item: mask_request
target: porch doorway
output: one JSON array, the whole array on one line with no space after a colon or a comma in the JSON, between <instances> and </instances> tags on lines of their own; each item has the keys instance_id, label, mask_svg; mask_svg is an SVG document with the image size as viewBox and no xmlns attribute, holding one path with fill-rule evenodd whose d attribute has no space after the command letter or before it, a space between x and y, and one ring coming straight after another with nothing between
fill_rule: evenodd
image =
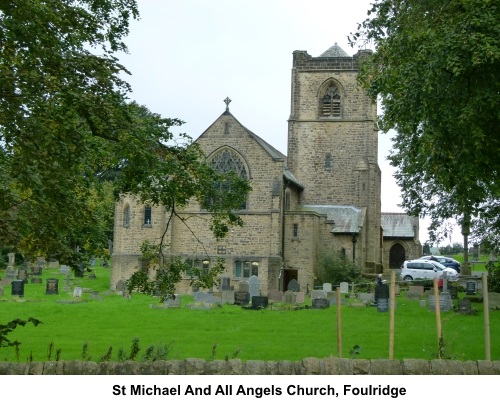
<instances>
[{"instance_id":1,"label":"porch doorway","mask_svg":"<svg viewBox=\"0 0 500 405\"><path fill-rule=\"evenodd\" d=\"M389 268L392 269L399 269L405 260L406 254L404 247L399 243L395 243L391 248L389 254Z\"/></svg>"},{"instance_id":2,"label":"porch doorway","mask_svg":"<svg viewBox=\"0 0 500 405\"><path fill-rule=\"evenodd\" d=\"M298 270L285 270L284 273L282 288L282 290L283 292L287 290L287 287L290 281L293 280L293 279L298 281Z\"/></svg>"}]
</instances>

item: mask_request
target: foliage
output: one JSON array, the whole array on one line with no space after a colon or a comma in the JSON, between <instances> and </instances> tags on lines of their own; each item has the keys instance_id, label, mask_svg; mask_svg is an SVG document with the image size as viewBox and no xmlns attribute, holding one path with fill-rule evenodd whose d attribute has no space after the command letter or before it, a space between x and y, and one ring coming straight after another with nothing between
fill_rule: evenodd
<instances>
[{"instance_id":1,"label":"foliage","mask_svg":"<svg viewBox=\"0 0 500 405\"><path fill-rule=\"evenodd\" d=\"M205 288L210 289L217 285L218 281L218 276L224 272L224 260L218 257L216 263L208 269L191 267L191 264L180 257L165 257L161 244L155 244L148 241L144 241L141 247L141 268L134 272L127 282L127 288L129 292L135 291L160 297L160 302L165 302L167 299L174 298L176 283L182 280L183 276L189 274L191 278L190 284L200 288ZM154 275L149 278L149 274Z\"/></svg>"},{"instance_id":2,"label":"foliage","mask_svg":"<svg viewBox=\"0 0 500 405\"><path fill-rule=\"evenodd\" d=\"M29 258L40 255L64 261L75 269L92 255L101 256L112 233L113 199L124 193L134 193L142 202L165 205L172 218L190 199L205 201L214 183L227 179L232 181L232 192L208 209L214 215L210 226L216 237L223 237L230 226L243 223L232 210L239 205L238 193L249 189L248 183L231 175L218 175L207 163L200 148L185 133L174 137L169 128L182 125L182 120L164 118L129 100L130 86L123 79L128 72L118 61L115 54L128 51L123 40L128 33L129 20L139 17L136 0L21 0L0 2L0 157L0 246L13 247Z\"/></svg>"},{"instance_id":3,"label":"foliage","mask_svg":"<svg viewBox=\"0 0 500 405\"><path fill-rule=\"evenodd\" d=\"M351 283L360 280L362 271L360 267L354 262L348 259L345 255L333 253L323 256L318 273L318 278L321 283L329 282L333 285L338 285L342 282L346 282Z\"/></svg>"},{"instance_id":4,"label":"foliage","mask_svg":"<svg viewBox=\"0 0 500 405\"><path fill-rule=\"evenodd\" d=\"M495 292L500 293L500 262L495 262L491 261L486 264L486 269L488 272L488 291L491 292Z\"/></svg>"},{"instance_id":5,"label":"foliage","mask_svg":"<svg viewBox=\"0 0 500 405\"><path fill-rule=\"evenodd\" d=\"M439 248L442 255L453 255L461 253L463 253L464 249L462 244L455 242L457 243L453 243L453 245L448 245Z\"/></svg>"},{"instance_id":6,"label":"foliage","mask_svg":"<svg viewBox=\"0 0 500 405\"><path fill-rule=\"evenodd\" d=\"M395 129L394 148L389 157L391 164L397 168L395 178L402 191L402 205L409 214L429 216L432 220L431 229L436 230L445 219L452 218L467 227L471 224L478 239L490 234L499 235L500 190L498 179L500 164L497 153L500 148L500 8L496 2L480 0L378 0L373 4L368 17L350 38L351 44L374 42L377 51L365 58L361 67L360 82L374 99L379 96L384 111L378 123L383 132Z\"/></svg>"},{"instance_id":7,"label":"foliage","mask_svg":"<svg viewBox=\"0 0 500 405\"><path fill-rule=\"evenodd\" d=\"M26 320L22 320L24 319L17 318L11 321L6 324L0 324L0 348L3 347L15 346L17 350L21 343L17 340L13 341L9 340L10 339L6 336L10 333L18 326L24 326L28 323L32 323L34 326L38 326L42 322L35 318L30 317Z\"/></svg>"}]
</instances>

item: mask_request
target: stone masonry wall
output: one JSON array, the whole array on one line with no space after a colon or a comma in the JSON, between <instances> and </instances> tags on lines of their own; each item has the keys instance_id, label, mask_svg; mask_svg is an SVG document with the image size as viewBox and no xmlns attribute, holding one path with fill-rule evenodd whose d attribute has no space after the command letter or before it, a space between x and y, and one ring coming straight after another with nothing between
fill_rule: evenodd
<instances>
[{"instance_id":1,"label":"stone masonry wall","mask_svg":"<svg viewBox=\"0 0 500 405\"><path fill-rule=\"evenodd\" d=\"M417 359L397 360L386 360L342 359L330 357L325 359L309 358L298 361L243 361L238 359L209 361L200 359L193 359L147 362L136 362L132 361L118 362L105 362L101 363L76 361L17 363L0 362L0 375L500 375L500 361L421 360Z\"/></svg>"}]
</instances>

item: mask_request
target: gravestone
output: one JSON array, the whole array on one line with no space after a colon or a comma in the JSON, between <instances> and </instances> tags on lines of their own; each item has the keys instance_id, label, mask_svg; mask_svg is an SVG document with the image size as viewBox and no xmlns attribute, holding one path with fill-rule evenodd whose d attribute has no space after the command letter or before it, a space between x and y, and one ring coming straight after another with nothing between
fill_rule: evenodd
<instances>
[{"instance_id":1,"label":"gravestone","mask_svg":"<svg viewBox=\"0 0 500 405\"><path fill-rule=\"evenodd\" d=\"M463 299L458 301L458 312L461 314L467 314L465 315L473 314L471 303L471 301L467 299Z\"/></svg>"},{"instance_id":2,"label":"gravestone","mask_svg":"<svg viewBox=\"0 0 500 405\"><path fill-rule=\"evenodd\" d=\"M311 293L311 299L315 299L320 298L325 299L328 297L328 293L326 291L320 290L312 290Z\"/></svg>"},{"instance_id":3,"label":"gravestone","mask_svg":"<svg viewBox=\"0 0 500 405\"><path fill-rule=\"evenodd\" d=\"M70 274L70 267L66 265L61 265L59 269L59 273L65 275Z\"/></svg>"},{"instance_id":4,"label":"gravestone","mask_svg":"<svg viewBox=\"0 0 500 405\"><path fill-rule=\"evenodd\" d=\"M63 288L63 291L71 291L70 280L70 274L68 273L65 278L65 284Z\"/></svg>"},{"instance_id":5,"label":"gravestone","mask_svg":"<svg viewBox=\"0 0 500 405\"><path fill-rule=\"evenodd\" d=\"M467 281L466 284L466 295L475 295L476 293L476 283L473 281Z\"/></svg>"},{"instance_id":6,"label":"gravestone","mask_svg":"<svg viewBox=\"0 0 500 405\"><path fill-rule=\"evenodd\" d=\"M174 294L174 298L168 298L165 302L164 300L163 306L169 308L180 308L181 306L181 298L179 294Z\"/></svg>"},{"instance_id":7,"label":"gravestone","mask_svg":"<svg viewBox=\"0 0 500 405\"><path fill-rule=\"evenodd\" d=\"M283 293L280 291L275 290L273 291L269 291L268 296L269 301L274 302L281 302L283 298Z\"/></svg>"},{"instance_id":8,"label":"gravestone","mask_svg":"<svg viewBox=\"0 0 500 405\"><path fill-rule=\"evenodd\" d=\"M328 299L324 298L316 298L312 300L312 308L315 309L321 309L328 308L330 304L330 302Z\"/></svg>"},{"instance_id":9,"label":"gravestone","mask_svg":"<svg viewBox=\"0 0 500 405\"><path fill-rule=\"evenodd\" d=\"M16 277L16 271L12 266L8 266L6 272L6 276L4 276L8 279L15 279Z\"/></svg>"},{"instance_id":10,"label":"gravestone","mask_svg":"<svg viewBox=\"0 0 500 405\"><path fill-rule=\"evenodd\" d=\"M345 282L341 282L340 285L340 292L344 294L348 293L349 289L349 283Z\"/></svg>"},{"instance_id":11,"label":"gravestone","mask_svg":"<svg viewBox=\"0 0 500 405\"><path fill-rule=\"evenodd\" d=\"M59 262L56 260L50 260L48 264L48 268L58 268L59 266Z\"/></svg>"},{"instance_id":12,"label":"gravestone","mask_svg":"<svg viewBox=\"0 0 500 405\"><path fill-rule=\"evenodd\" d=\"M81 298L83 290L82 287L75 287L73 291L73 298Z\"/></svg>"},{"instance_id":13,"label":"gravestone","mask_svg":"<svg viewBox=\"0 0 500 405\"><path fill-rule=\"evenodd\" d=\"M458 287L456 286L450 286L449 290L452 299L458 299Z\"/></svg>"},{"instance_id":14,"label":"gravestone","mask_svg":"<svg viewBox=\"0 0 500 405\"><path fill-rule=\"evenodd\" d=\"M301 291L297 292L295 292L295 297L297 305L298 304L303 304L305 301L305 293Z\"/></svg>"},{"instance_id":15,"label":"gravestone","mask_svg":"<svg viewBox=\"0 0 500 405\"><path fill-rule=\"evenodd\" d=\"M221 292L222 296L222 303L227 304L233 305L234 303L234 291L230 290L224 290Z\"/></svg>"},{"instance_id":16,"label":"gravestone","mask_svg":"<svg viewBox=\"0 0 500 405\"><path fill-rule=\"evenodd\" d=\"M264 308L268 307L268 297L262 296L253 296L251 305L253 309L260 308Z\"/></svg>"},{"instance_id":17,"label":"gravestone","mask_svg":"<svg viewBox=\"0 0 500 405\"><path fill-rule=\"evenodd\" d=\"M257 296L261 295L260 294L260 285L259 278L256 276L254 275L250 277L248 281L250 297Z\"/></svg>"},{"instance_id":18,"label":"gravestone","mask_svg":"<svg viewBox=\"0 0 500 405\"><path fill-rule=\"evenodd\" d=\"M6 278L11 279L17 278L16 277L16 273L14 269L15 261L15 253L11 253L13 252L7 254L8 258L8 265L6 271Z\"/></svg>"},{"instance_id":19,"label":"gravestone","mask_svg":"<svg viewBox=\"0 0 500 405\"><path fill-rule=\"evenodd\" d=\"M369 303L374 301L374 294L372 293L360 293L362 292L358 293L358 299L363 302Z\"/></svg>"},{"instance_id":20,"label":"gravestone","mask_svg":"<svg viewBox=\"0 0 500 405\"><path fill-rule=\"evenodd\" d=\"M494 292L490 292L489 291L488 296L489 309L500 309L500 293Z\"/></svg>"},{"instance_id":21,"label":"gravestone","mask_svg":"<svg viewBox=\"0 0 500 405\"><path fill-rule=\"evenodd\" d=\"M235 291L234 294L234 304L237 305L244 306L249 304L250 300L250 293L247 291Z\"/></svg>"},{"instance_id":22,"label":"gravestone","mask_svg":"<svg viewBox=\"0 0 500 405\"><path fill-rule=\"evenodd\" d=\"M23 297L24 295L24 285L25 283L21 280L13 280L11 283L11 295L16 296Z\"/></svg>"},{"instance_id":23,"label":"gravestone","mask_svg":"<svg viewBox=\"0 0 500 405\"><path fill-rule=\"evenodd\" d=\"M323 286L323 291L328 292L326 293L331 292L332 292L332 284L330 283L324 283Z\"/></svg>"},{"instance_id":24,"label":"gravestone","mask_svg":"<svg viewBox=\"0 0 500 405\"><path fill-rule=\"evenodd\" d=\"M229 291L231 290L230 279L229 277L221 277L221 291Z\"/></svg>"},{"instance_id":25,"label":"gravestone","mask_svg":"<svg viewBox=\"0 0 500 405\"><path fill-rule=\"evenodd\" d=\"M33 276L41 276L42 274L42 272L43 266L38 265L36 266L32 266L31 269L30 275Z\"/></svg>"},{"instance_id":26,"label":"gravestone","mask_svg":"<svg viewBox=\"0 0 500 405\"><path fill-rule=\"evenodd\" d=\"M378 312L388 312L389 308L389 298L382 297L378 297L377 299L376 297L377 311Z\"/></svg>"},{"instance_id":27,"label":"gravestone","mask_svg":"<svg viewBox=\"0 0 500 405\"><path fill-rule=\"evenodd\" d=\"M55 278L50 278L46 280L46 294L58 294L58 286L59 280Z\"/></svg>"},{"instance_id":28,"label":"gravestone","mask_svg":"<svg viewBox=\"0 0 500 405\"><path fill-rule=\"evenodd\" d=\"M422 286L412 286L414 285L408 287L410 288L408 290L409 292L418 293L420 298L421 297L424 295L424 287Z\"/></svg>"},{"instance_id":29,"label":"gravestone","mask_svg":"<svg viewBox=\"0 0 500 405\"><path fill-rule=\"evenodd\" d=\"M30 279L31 284L42 284L42 281L43 283L42 277L34 276Z\"/></svg>"},{"instance_id":30,"label":"gravestone","mask_svg":"<svg viewBox=\"0 0 500 405\"><path fill-rule=\"evenodd\" d=\"M198 291L194 294L194 301L199 303L214 304L220 304L221 301L220 297L217 297L212 294L206 292Z\"/></svg>"},{"instance_id":31,"label":"gravestone","mask_svg":"<svg viewBox=\"0 0 500 405\"><path fill-rule=\"evenodd\" d=\"M374 300L377 304L379 300L380 299L389 299L389 286L385 284L381 284L383 285L376 285L375 288L375 295ZM378 311L381 312L383 311Z\"/></svg>"},{"instance_id":32,"label":"gravestone","mask_svg":"<svg viewBox=\"0 0 500 405\"><path fill-rule=\"evenodd\" d=\"M27 283L28 279L28 274L27 269L20 268L18 271L17 279L22 281L25 283Z\"/></svg>"},{"instance_id":33,"label":"gravestone","mask_svg":"<svg viewBox=\"0 0 500 405\"><path fill-rule=\"evenodd\" d=\"M295 304L296 302L296 296L294 292L292 291L285 291L285 292L283 295L283 302L289 304Z\"/></svg>"},{"instance_id":34,"label":"gravestone","mask_svg":"<svg viewBox=\"0 0 500 405\"><path fill-rule=\"evenodd\" d=\"M445 312L450 311L448 310L452 309L453 305L450 294L446 292L447 293L444 292L439 295L439 301L440 311ZM436 310L436 306L435 299L434 295L429 295L428 298L429 306L429 310L434 311Z\"/></svg>"},{"instance_id":35,"label":"gravestone","mask_svg":"<svg viewBox=\"0 0 500 405\"><path fill-rule=\"evenodd\" d=\"M238 285L238 291L243 292L249 292L249 285L247 281L240 281Z\"/></svg>"},{"instance_id":36,"label":"gravestone","mask_svg":"<svg viewBox=\"0 0 500 405\"><path fill-rule=\"evenodd\" d=\"M123 295L123 290L125 282L124 280L120 279L116 284L116 294L121 295Z\"/></svg>"},{"instance_id":37,"label":"gravestone","mask_svg":"<svg viewBox=\"0 0 500 405\"><path fill-rule=\"evenodd\" d=\"M300 286L297 280L293 279L288 283L287 290L291 291L296 292L300 291Z\"/></svg>"}]
</instances>

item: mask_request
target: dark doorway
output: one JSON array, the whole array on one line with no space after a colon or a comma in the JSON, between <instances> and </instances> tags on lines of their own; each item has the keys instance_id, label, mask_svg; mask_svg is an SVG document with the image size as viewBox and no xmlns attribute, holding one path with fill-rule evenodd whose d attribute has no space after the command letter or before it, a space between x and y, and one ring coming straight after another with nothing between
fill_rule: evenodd
<instances>
[{"instance_id":1,"label":"dark doorway","mask_svg":"<svg viewBox=\"0 0 500 405\"><path fill-rule=\"evenodd\" d=\"M389 268L392 269L399 269L405 260L405 250L404 248L401 244L397 243L391 247L389 254Z\"/></svg>"},{"instance_id":2,"label":"dark doorway","mask_svg":"<svg viewBox=\"0 0 500 405\"><path fill-rule=\"evenodd\" d=\"M283 281L282 286L282 291L286 291L288 285L291 280L294 279L298 281L298 270L285 270L284 273Z\"/></svg>"}]
</instances>

